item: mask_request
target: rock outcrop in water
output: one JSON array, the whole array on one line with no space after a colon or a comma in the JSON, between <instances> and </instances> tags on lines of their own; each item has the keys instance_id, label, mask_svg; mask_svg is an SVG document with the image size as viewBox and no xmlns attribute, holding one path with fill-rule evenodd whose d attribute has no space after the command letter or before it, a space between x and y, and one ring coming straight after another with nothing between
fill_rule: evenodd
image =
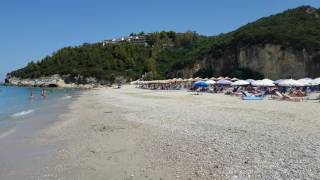
<instances>
[{"instance_id":1,"label":"rock outcrop in water","mask_svg":"<svg viewBox=\"0 0 320 180\"><path fill-rule=\"evenodd\" d=\"M22 78L12 77L8 76L5 81L5 83L8 85L19 86L36 87L40 87L65 88L85 88L89 89L90 88L97 87L96 81L95 78L87 78L87 81L83 82L83 84L67 83L66 82L64 78L67 78L65 77L60 77L62 76L55 74L57 75L55 75L48 77L44 77L32 79L20 79Z\"/></svg>"},{"instance_id":2,"label":"rock outcrop in water","mask_svg":"<svg viewBox=\"0 0 320 180\"><path fill-rule=\"evenodd\" d=\"M33 79L23 79L15 77L7 77L6 79L6 83L12 85L21 86L25 86L44 87L64 87L66 84L64 80L58 75L54 75L49 77L44 77Z\"/></svg>"}]
</instances>

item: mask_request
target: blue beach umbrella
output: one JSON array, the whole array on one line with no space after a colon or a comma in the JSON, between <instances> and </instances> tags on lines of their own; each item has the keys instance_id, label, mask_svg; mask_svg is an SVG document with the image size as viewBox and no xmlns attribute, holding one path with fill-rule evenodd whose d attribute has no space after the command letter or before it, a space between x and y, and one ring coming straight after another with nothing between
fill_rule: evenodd
<instances>
[{"instance_id":1,"label":"blue beach umbrella","mask_svg":"<svg viewBox=\"0 0 320 180\"><path fill-rule=\"evenodd\" d=\"M207 83L204 81L198 81L194 83L193 86L194 87L208 87L208 83Z\"/></svg>"}]
</instances>

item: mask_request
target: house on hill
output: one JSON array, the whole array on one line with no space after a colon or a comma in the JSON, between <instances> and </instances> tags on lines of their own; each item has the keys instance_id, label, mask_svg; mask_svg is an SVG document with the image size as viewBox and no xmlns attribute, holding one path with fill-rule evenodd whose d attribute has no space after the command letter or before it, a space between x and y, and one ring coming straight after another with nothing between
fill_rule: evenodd
<instances>
[{"instance_id":1,"label":"house on hill","mask_svg":"<svg viewBox=\"0 0 320 180\"><path fill-rule=\"evenodd\" d=\"M104 46L108 44L112 44L125 43L131 43L136 44L147 45L147 40L146 36L142 35L135 35L137 36L132 36L117 38L110 40L106 40L102 42Z\"/></svg>"}]
</instances>

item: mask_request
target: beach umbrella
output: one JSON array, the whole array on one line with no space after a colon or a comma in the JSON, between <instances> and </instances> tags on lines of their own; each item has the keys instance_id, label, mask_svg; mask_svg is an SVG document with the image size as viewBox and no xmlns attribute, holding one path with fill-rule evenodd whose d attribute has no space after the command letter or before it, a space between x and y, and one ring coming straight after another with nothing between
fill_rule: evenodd
<instances>
[{"instance_id":1,"label":"beach umbrella","mask_svg":"<svg viewBox=\"0 0 320 180\"><path fill-rule=\"evenodd\" d=\"M320 78L317 78L312 81L312 85L320 85Z\"/></svg>"},{"instance_id":2,"label":"beach umbrella","mask_svg":"<svg viewBox=\"0 0 320 180\"><path fill-rule=\"evenodd\" d=\"M136 85L138 81L133 81L129 83L132 85Z\"/></svg>"},{"instance_id":3,"label":"beach umbrella","mask_svg":"<svg viewBox=\"0 0 320 180\"><path fill-rule=\"evenodd\" d=\"M301 78L303 79L299 79L298 82L302 84L304 86L308 86L313 85L313 80L310 78Z\"/></svg>"},{"instance_id":4,"label":"beach umbrella","mask_svg":"<svg viewBox=\"0 0 320 180\"><path fill-rule=\"evenodd\" d=\"M278 84L279 86L288 87L299 87L304 86L303 84L296 80L292 79L288 79L286 80L285 80L281 82Z\"/></svg>"},{"instance_id":5,"label":"beach umbrella","mask_svg":"<svg viewBox=\"0 0 320 180\"><path fill-rule=\"evenodd\" d=\"M221 76L217 78L217 80L221 80L225 78Z\"/></svg>"},{"instance_id":6,"label":"beach umbrella","mask_svg":"<svg viewBox=\"0 0 320 180\"><path fill-rule=\"evenodd\" d=\"M183 82L183 79L181 78L179 78L175 81L179 82Z\"/></svg>"},{"instance_id":7,"label":"beach umbrella","mask_svg":"<svg viewBox=\"0 0 320 180\"><path fill-rule=\"evenodd\" d=\"M168 79L167 82L171 84L175 82L174 81L173 79Z\"/></svg>"},{"instance_id":8,"label":"beach umbrella","mask_svg":"<svg viewBox=\"0 0 320 180\"><path fill-rule=\"evenodd\" d=\"M131 84L137 85L141 85L142 83L143 82L138 80L136 81L131 82Z\"/></svg>"},{"instance_id":9,"label":"beach umbrella","mask_svg":"<svg viewBox=\"0 0 320 180\"><path fill-rule=\"evenodd\" d=\"M209 79L216 81L217 79L218 78L212 77Z\"/></svg>"},{"instance_id":10,"label":"beach umbrella","mask_svg":"<svg viewBox=\"0 0 320 180\"><path fill-rule=\"evenodd\" d=\"M231 78L227 76L228 77L223 78L226 80L231 80Z\"/></svg>"},{"instance_id":11,"label":"beach umbrella","mask_svg":"<svg viewBox=\"0 0 320 180\"><path fill-rule=\"evenodd\" d=\"M222 79L218 81L217 80L216 84L223 85L230 85L233 83L231 81L223 79Z\"/></svg>"},{"instance_id":12,"label":"beach umbrella","mask_svg":"<svg viewBox=\"0 0 320 180\"><path fill-rule=\"evenodd\" d=\"M255 80L253 79L246 79L248 80L244 80L251 84L255 82Z\"/></svg>"},{"instance_id":13,"label":"beach umbrella","mask_svg":"<svg viewBox=\"0 0 320 180\"><path fill-rule=\"evenodd\" d=\"M262 79L264 80L258 80L252 83L253 86L268 87L274 86L274 83L271 81L267 79Z\"/></svg>"},{"instance_id":14,"label":"beach umbrella","mask_svg":"<svg viewBox=\"0 0 320 180\"><path fill-rule=\"evenodd\" d=\"M194 83L193 86L194 87L208 87L209 84L204 81L198 81Z\"/></svg>"},{"instance_id":15,"label":"beach umbrella","mask_svg":"<svg viewBox=\"0 0 320 180\"><path fill-rule=\"evenodd\" d=\"M198 81L203 80L199 77L196 77L195 80Z\"/></svg>"},{"instance_id":16,"label":"beach umbrella","mask_svg":"<svg viewBox=\"0 0 320 180\"><path fill-rule=\"evenodd\" d=\"M213 80L209 80L205 82L210 85L214 85L216 82Z\"/></svg>"},{"instance_id":17,"label":"beach umbrella","mask_svg":"<svg viewBox=\"0 0 320 180\"><path fill-rule=\"evenodd\" d=\"M239 79L234 77L235 78L233 78L230 80L234 82L239 80Z\"/></svg>"},{"instance_id":18,"label":"beach umbrella","mask_svg":"<svg viewBox=\"0 0 320 180\"><path fill-rule=\"evenodd\" d=\"M189 78L189 79L187 80L191 82L195 80L193 78Z\"/></svg>"},{"instance_id":19,"label":"beach umbrella","mask_svg":"<svg viewBox=\"0 0 320 180\"><path fill-rule=\"evenodd\" d=\"M261 80L263 81L263 82L274 83L274 81L266 78L266 79Z\"/></svg>"},{"instance_id":20,"label":"beach umbrella","mask_svg":"<svg viewBox=\"0 0 320 180\"><path fill-rule=\"evenodd\" d=\"M235 86L240 86L249 85L250 83L246 81L242 80L239 80L234 82L230 85Z\"/></svg>"},{"instance_id":21,"label":"beach umbrella","mask_svg":"<svg viewBox=\"0 0 320 180\"><path fill-rule=\"evenodd\" d=\"M278 84L286 79L280 79L275 81L274 80L274 84Z\"/></svg>"}]
</instances>

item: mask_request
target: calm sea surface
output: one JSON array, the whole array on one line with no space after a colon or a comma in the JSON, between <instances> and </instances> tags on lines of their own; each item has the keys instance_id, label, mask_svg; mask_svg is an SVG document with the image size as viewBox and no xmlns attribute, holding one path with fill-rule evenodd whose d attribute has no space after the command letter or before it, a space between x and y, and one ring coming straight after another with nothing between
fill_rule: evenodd
<instances>
[{"instance_id":1,"label":"calm sea surface","mask_svg":"<svg viewBox=\"0 0 320 180\"><path fill-rule=\"evenodd\" d=\"M73 89L44 89L47 97L42 97L41 94L42 89L40 88L16 87L0 86L0 138L2 133L15 126L21 121L34 117L39 116L45 116L44 112L49 115L51 111L55 111L55 114L58 108L63 106L70 102L75 95L77 91ZM30 95L33 94L33 97Z\"/></svg>"},{"instance_id":2,"label":"calm sea surface","mask_svg":"<svg viewBox=\"0 0 320 180\"><path fill-rule=\"evenodd\" d=\"M42 88L10 87L0 86L0 179L16 180L17 179L42 179L35 176L36 175L41 175L43 170L57 151L60 144L49 143L45 142L41 143L37 143L37 139L41 138L41 132L55 123L63 120L60 115L67 112L70 104L79 94L79 90L65 89L44 89L47 95L45 99L41 94ZM31 97L31 92L35 96Z\"/></svg>"}]
</instances>

